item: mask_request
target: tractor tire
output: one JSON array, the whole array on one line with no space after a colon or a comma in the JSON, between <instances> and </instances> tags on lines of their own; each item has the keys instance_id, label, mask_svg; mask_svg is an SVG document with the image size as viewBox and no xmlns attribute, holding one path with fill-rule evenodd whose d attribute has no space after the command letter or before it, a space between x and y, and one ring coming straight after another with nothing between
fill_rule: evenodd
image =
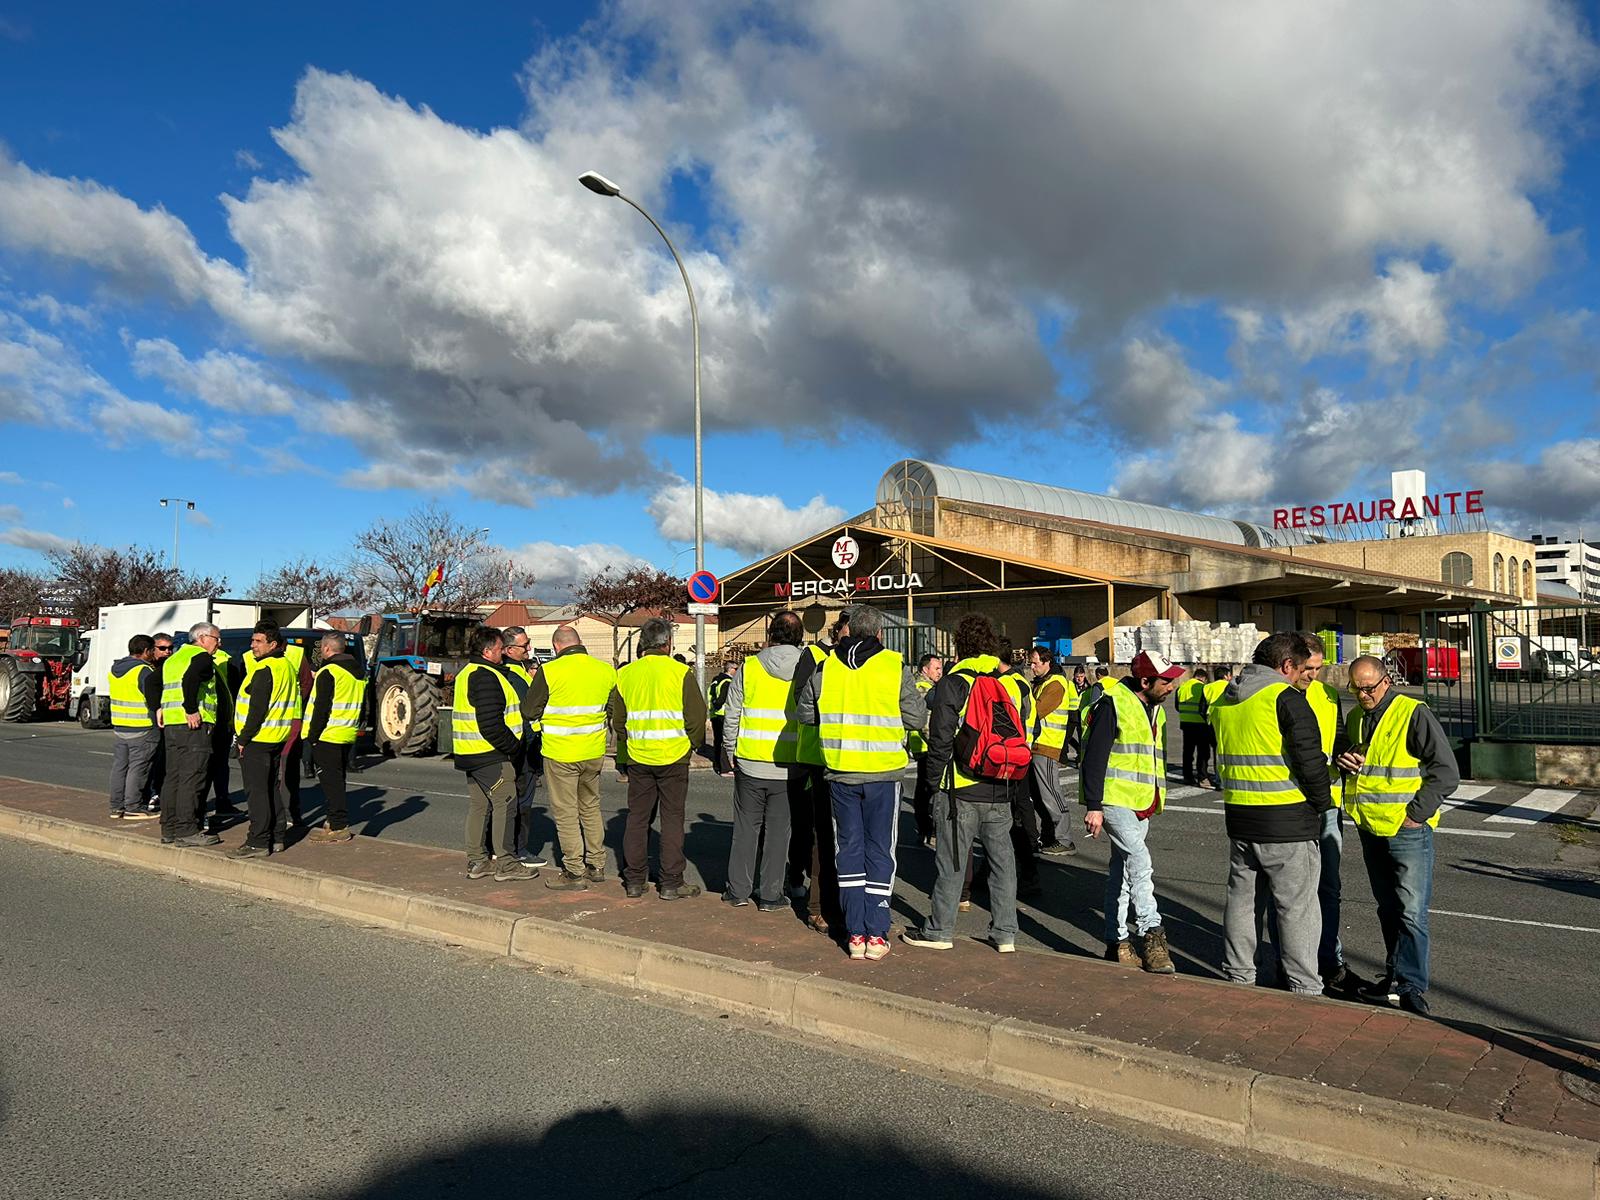
<instances>
[{"instance_id":1,"label":"tractor tire","mask_svg":"<svg viewBox=\"0 0 1600 1200\"><path fill-rule=\"evenodd\" d=\"M15 658L8 655L0 655L0 721L21 723L33 719L36 714L36 690L33 678L20 669Z\"/></svg>"},{"instance_id":2,"label":"tractor tire","mask_svg":"<svg viewBox=\"0 0 1600 1200\"><path fill-rule=\"evenodd\" d=\"M428 676L400 667L388 667L379 673L375 711L375 733L380 745L401 756L417 756L432 753L436 745L438 716L439 688Z\"/></svg>"}]
</instances>

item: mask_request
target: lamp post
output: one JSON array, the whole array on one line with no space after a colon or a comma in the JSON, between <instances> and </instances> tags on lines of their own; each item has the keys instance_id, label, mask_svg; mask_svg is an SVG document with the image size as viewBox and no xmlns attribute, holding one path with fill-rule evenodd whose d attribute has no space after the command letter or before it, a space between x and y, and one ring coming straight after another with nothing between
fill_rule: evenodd
<instances>
[{"instance_id":1,"label":"lamp post","mask_svg":"<svg viewBox=\"0 0 1600 1200\"><path fill-rule=\"evenodd\" d=\"M160 498L159 503L162 508L172 507L174 511L174 547L172 559L172 567L175 572L178 568L179 562L179 540L181 516L184 511L193 511L196 507L196 501L183 498Z\"/></svg>"},{"instance_id":2,"label":"lamp post","mask_svg":"<svg viewBox=\"0 0 1600 1200\"><path fill-rule=\"evenodd\" d=\"M695 566L697 571L704 569L702 433L700 338L696 297L684 264L669 237L657 221L637 202L622 193L619 186L597 172L589 171L579 176L579 182L596 194L623 200L642 215L662 238L680 271L688 294L693 338L693 401ZM705 690L705 615L695 615L696 679L703 695Z\"/></svg>"}]
</instances>

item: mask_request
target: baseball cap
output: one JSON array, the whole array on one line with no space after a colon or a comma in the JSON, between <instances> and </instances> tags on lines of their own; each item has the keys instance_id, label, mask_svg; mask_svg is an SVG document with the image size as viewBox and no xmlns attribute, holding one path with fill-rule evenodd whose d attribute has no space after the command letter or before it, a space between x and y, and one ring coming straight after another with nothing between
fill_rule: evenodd
<instances>
[{"instance_id":1,"label":"baseball cap","mask_svg":"<svg viewBox=\"0 0 1600 1200\"><path fill-rule=\"evenodd\" d=\"M1169 680L1177 679L1186 673L1184 668L1171 663L1161 655L1151 652L1141 652L1131 661L1130 670L1132 675L1139 678L1148 678L1157 677Z\"/></svg>"}]
</instances>

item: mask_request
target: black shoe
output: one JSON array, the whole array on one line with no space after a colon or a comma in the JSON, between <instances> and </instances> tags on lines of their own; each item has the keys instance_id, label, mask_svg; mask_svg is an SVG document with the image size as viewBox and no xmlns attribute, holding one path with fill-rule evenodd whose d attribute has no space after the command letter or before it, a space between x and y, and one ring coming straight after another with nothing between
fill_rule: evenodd
<instances>
[{"instance_id":1,"label":"black shoe","mask_svg":"<svg viewBox=\"0 0 1600 1200\"><path fill-rule=\"evenodd\" d=\"M228 857L242 859L268 856L269 852L268 848L245 844L229 852Z\"/></svg>"},{"instance_id":2,"label":"black shoe","mask_svg":"<svg viewBox=\"0 0 1600 1200\"><path fill-rule=\"evenodd\" d=\"M1360 994L1374 988L1374 983L1364 979L1349 968L1347 964L1341 963L1335 970L1324 977L1324 994L1330 997L1356 1000L1362 998Z\"/></svg>"},{"instance_id":3,"label":"black shoe","mask_svg":"<svg viewBox=\"0 0 1600 1200\"><path fill-rule=\"evenodd\" d=\"M696 897L703 893L699 885L684 884L676 887L658 887L658 897L662 900L670 901Z\"/></svg>"},{"instance_id":4,"label":"black shoe","mask_svg":"<svg viewBox=\"0 0 1600 1200\"><path fill-rule=\"evenodd\" d=\"M1424 993L1416 992L1408 992L1400 995L1399 1002L1400 1009L1411 1014L1423 1017L1431 1017L1431 1009Z\"/></svg>"},{"instance_id":5,"label":"black shoe","mask_svg":"<svg viewBox=\"0 0 1600 1200\"><path fill-rule=\"evenodd\" d=\"M213 810L215 815L237 815L241 810L236 806L230 803L223 804L218 803Z\"/></svg>"},{"instance_id":6,"label":"black shoe","mask_svg":"<svg viewBox=\"0 0 1600 1200\"><path fill-rule=\"evenodd\" d=\"M177 839L175 844L181 847L190 848L214 846L220 844L221 839L212 833L201 832Z\"/></svg>"},{"instance_id":7,"label":"black shoe","mask_svg":"<svg viewBox=\"0 0 1600 1200\"><path fill-rule=\"evenodd\" d=\"M563 869L553 876L546 879L545 885L547 889L559 891L572 891L587 890L588 883L584 876L571 874Z\"/></svg>"},{"instance_id":8,"label":"black shoe","mask_svg":"<svg viewBox=\"0 0 1600 1200\"><path fill-rule=\"evenodd\" d=\"M280 854L286 851L286 843L283 841L274 841L271 845L271 852L274 854Z\"/></svg>"},{"instance_id":9,"label":"black shoe","mask_svg":"<svg viewBox=\"0 0 1600 1200\"><path fill-rule=\"evenodd\" d=\"M721 896L722 902L733 907L738 907L747 906L750 902L748 898L741 898L736 896L730 891L725 891Z\"/></svg>"},{"instance_id":10,"label":"black shoe","mask_svg":"<svg viewBox=\"0 0 1600 1200\"><path fill-rule=\"evenodd\" d=\"M755 904L759 912L766 913L786 911L791 911L791 906L788 902L780 900L764 900L758 899Z\"/></svg>"},{"instance_id":11,"label":"black shoe","mask_svg":"<svg viewBox=\"0 0 1600 1200\"><path fill-rule=\"evenodd\" d=\"M1070 841L1064 842L1054 842L1044 846L1040 852L1043 856L1054 857L1068 857L1076 854L1077 850L1074 842Z\"/></svg>"},{"instance_id":12,"label":"black shoe","mask_svg":"<svg viewBox=\"0 0 1600 1200\"><path fill-rule=\"evenodd\" d=\"M585 870L584 875L585 880L590 883L597 884L605 882L606 878L603 867L588 866Z\"/></svg>"},{"instance_id":13,"label":"black shoe","mask_svg":"<svg viewBox=\"0 0 1600 1200\"><path fill-rule=\"evenodd\" d=\"M1357 989L1356 994L1357 998L1364 1002L1387 1006L1397 1003L1400 998L1398 993L1394 989L1394 985L1392 980L1384 978Z\"/></svg>"},{"instance_id":14,"label":"black shoe","mask_svg":"<svg viewBox=\"0 0 1600 1200\"><path fill-rule=\"evenodd\" d=\"M629 882L624 883L624 892L626 897L631 898L638 898L642 897L645 891L645 887L644 883Z\"/></svg>"}]
</instances>

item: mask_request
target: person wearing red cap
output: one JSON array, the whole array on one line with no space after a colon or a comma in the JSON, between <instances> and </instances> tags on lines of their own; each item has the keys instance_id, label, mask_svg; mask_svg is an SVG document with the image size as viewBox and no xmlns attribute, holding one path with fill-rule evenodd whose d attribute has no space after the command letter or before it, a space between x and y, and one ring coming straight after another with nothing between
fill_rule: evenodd
<instances>
[{"instance_id":1,"label":"person wearing red cap","mask_svg":"<svg viewBox=\"0 0 1600 1200\"><path fill-rule=\"evenodd\" d=\"M1085 830L1092 839L1106 832L1111 844L1104 905L1108 960L1154 973L1175 973L1155 897L1152 862L1146 842L1148 819L1162 809L1166 784L1164 701L1185 670L1157 654L1142 651L1130 664L1131 675L1117 683L1106 682L1103 693L1084 714L1085 730L1080 767L1080 798L1086 809ZM1135 920L1131 937L1128 920L1130 907Z\"/></svg>"}]
</instances>

